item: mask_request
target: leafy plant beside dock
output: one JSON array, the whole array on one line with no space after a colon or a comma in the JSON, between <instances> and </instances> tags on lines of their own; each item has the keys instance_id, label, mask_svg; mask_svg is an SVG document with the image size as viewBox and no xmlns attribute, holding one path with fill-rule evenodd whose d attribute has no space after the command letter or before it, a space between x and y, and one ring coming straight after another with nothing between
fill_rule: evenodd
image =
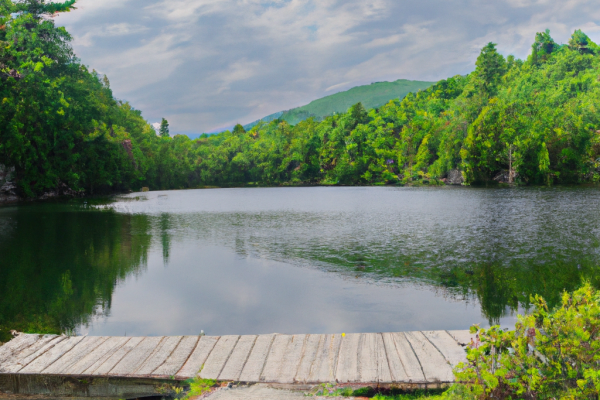
<instances>
[{"instance_id":1,"label":"leafy plant beside dock","mask_svg":"<svg viewBox=\"0 0 600 400\"><path fill-rule=\"evenodd\" d=\"M469 346L467 363L456 367L456 377L465 393L477 399L598 399L600 392L600 293L587 283L576 292L563 294L561 304L552 311L542 297L537 296L533 299L534 309L531 314L519 317L514 331L505 331L496 326L488 329L471 328L473 333L478 332L478 341Z\"/></svg>"}]
</instances>

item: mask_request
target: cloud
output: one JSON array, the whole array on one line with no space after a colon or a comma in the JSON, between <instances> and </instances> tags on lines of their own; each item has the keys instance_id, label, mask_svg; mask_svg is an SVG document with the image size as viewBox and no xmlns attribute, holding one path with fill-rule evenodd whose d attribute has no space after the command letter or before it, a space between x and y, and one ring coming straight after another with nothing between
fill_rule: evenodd
<instances>
[{"instance_id":1,"label":"cloud","mask_svg":"<svg viewBox=\"0 0 600 400\"><path fill-rule=\"evenodd\" d=\"M152 123L164 117L169 120L172 132L201 132L241 122L246 123L274 112L299 106L335 91L375 81L400 79L436 80L471 71L481 46L490 41L497 43L501 53L526 58L536 32L549 28L557 42L566 42L574 29L581 28L596 41L600 41L600 11L595 0L425 0L418 2L405 0L78 0L78 10L57 17L57 23L65 26L74 36L74 49L85 64L109 76L115 96L129 100Z\"/></svg>"}]
</instances>

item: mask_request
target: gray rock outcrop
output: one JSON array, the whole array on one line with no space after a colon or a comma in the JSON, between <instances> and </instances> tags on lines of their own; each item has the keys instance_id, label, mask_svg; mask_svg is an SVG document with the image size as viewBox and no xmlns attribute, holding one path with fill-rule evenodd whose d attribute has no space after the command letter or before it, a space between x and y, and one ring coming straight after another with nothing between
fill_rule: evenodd
<instances>
[{"instance_id":1,"label":"gray rock outcrop","mask_svg":"<svg viewBox=\"0 0 600 400\"><path fill-rule=\"evenodd\" d=\"M448 171L446 179L446 184L451 185L461 185L464 183L464 179L461 171L457 169L456 169Z\"/></svg>"},{"instance_id":2,"label":"gray rock outcrop","mask_svg":"<svg viewBox=\"0 0 600 400\"><path fill-rule=\"evenodd\" d=\"M16 184L12 181L14 173L14 168L9 168L1 164L0 165L0 203L15 202L19 200L19 196L17 194L17 188Z\"/></svg>"}]
</instances>

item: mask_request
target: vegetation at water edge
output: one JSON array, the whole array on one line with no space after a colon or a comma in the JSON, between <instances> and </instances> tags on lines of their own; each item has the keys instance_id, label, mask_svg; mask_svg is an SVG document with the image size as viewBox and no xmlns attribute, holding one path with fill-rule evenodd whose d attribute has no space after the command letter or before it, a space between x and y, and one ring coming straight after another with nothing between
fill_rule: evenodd
<instances>
[{"instance_id":1,"label":"vegetation at water edge","mask_svg":"<svg viewBox=\"0 0 600 400\"><path fill-rule=\"evenodd\" d=\"M563 292L561 304L554 309L550 308L542 297L536 295L532 300L536 307L531 314L519 317L514 331L503 330L496 326L486 329L471 328L472 333L477 333L478 340L469 346L467 363L460 364L454 371L464 398L485 399L554 399L597 399L600 394L600 293L588 283L572 293Z\"/></svg>"}]
</instances>

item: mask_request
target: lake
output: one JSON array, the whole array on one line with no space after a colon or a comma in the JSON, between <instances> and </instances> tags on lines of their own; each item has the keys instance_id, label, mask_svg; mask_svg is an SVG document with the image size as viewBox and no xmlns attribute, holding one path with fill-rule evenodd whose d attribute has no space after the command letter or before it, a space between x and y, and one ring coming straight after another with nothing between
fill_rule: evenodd
<instances>
[{"instance_id":1,"label":"lake","mask_svg":"<svg viewBox=\"0 0 600 400\"><path fill-rule=\"evenodd\" d=\"M518 313L527 311L531 294L539 293L555 305L562 290L576 288L584 278L599 284L600 238L600 190L586 187L508 188L297 187L214 189L136 193L102 200L77 200L0 207L0 329L5 338L9 329L43 332L59 331L95 335L144 335L229 334L367 332L443 329L467 329L471 324L512 326Z\"/></svg>"}]
</instances>

